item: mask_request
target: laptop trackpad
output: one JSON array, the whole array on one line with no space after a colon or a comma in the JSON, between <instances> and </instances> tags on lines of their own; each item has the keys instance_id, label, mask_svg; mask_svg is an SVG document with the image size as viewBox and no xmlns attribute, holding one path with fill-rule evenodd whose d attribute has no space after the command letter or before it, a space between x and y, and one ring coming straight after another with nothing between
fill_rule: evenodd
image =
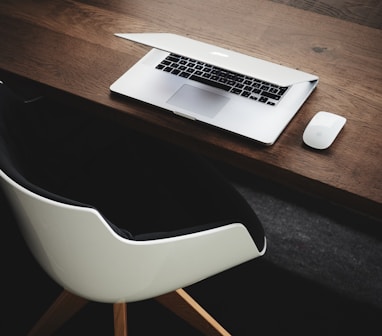
<instances>
[{"instance_id":1,"label":"laptop trackpad","mask_svg":"<svg viewBox=\"0 0 382 336\"><path fill-rule=\"evenodd\" d=\"M212 118L216 115L229 100L229 98L223 96L215 93L192 86L192 85L185 84L166 102L170 104L192 112L198 114Z\"/></svg>"}]
</instances>

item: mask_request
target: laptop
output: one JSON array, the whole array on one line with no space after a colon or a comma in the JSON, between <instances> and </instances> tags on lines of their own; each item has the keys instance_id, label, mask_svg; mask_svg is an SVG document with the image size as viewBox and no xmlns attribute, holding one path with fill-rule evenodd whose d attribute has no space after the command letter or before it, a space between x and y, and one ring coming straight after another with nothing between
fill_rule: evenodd
<instances>
[{"instance_id":1,"label":"laptop","mask_svg":"<svg viewBox=\"0 0 382 336\"><path fill-rule=\"evenodd\" d=\"M117 33L116 36L152 47L153 48L110 86L111 92L149 103L186 118L213 126L225 131L244 137L265 145L273 144L318 84L317 76L230 50L175 34L165 33Z\"/></svg>"}]
</instances>

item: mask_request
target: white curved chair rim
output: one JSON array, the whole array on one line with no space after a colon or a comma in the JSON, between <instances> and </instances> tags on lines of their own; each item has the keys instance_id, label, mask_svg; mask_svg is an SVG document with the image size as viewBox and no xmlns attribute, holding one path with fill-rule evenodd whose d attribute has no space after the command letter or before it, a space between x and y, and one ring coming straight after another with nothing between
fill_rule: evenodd
<instances>
[{"instance_id":1,"label":"white curved chair rim","mask_svg":"<svg viewBox=\"0 0 382 336\"><path fill-rule=\"evenodd\" d=\"M141 237L121 235L118 228L107 220L96 208L52 193L29 182L20 172L13 161L12 148L8 148L7 131L3 116L5 107L0 104L0 183L12 207L24 238L32 253L42 268L65 290L31 332L32 335L48 334L57 328L84 305L88 300L115 304L115 335L127 335L126 311L126 303L154 298L200 330L209 335L229 335L226 331L186 293L181 289L245 262L263 255L266 249L266 239L259 221L257 229L239 222L216 223L190 228L174 233ZM0 82L0 95L5 86Z\"/></svg>"}]
</instances>

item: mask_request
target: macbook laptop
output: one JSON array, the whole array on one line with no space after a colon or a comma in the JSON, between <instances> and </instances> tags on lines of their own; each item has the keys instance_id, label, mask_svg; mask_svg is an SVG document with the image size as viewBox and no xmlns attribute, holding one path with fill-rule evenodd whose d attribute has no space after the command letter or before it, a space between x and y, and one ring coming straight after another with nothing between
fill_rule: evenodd
<instances>
[{"instance_id":1,"label":"macbook laptop","mask_svg":"<svg viewBox=\"0 0 382 336\"><path fill-rule=\"evenodd\" d=\"M230 50L174 34L164 33L134 33L132 34L114 34L119 37L150 46L153 48L109 87L112 92L132 98L160 107L178 115L222 129L266 145L273 144L318 84L317 76L256 58Z\"/></svg>"}]
</instances>

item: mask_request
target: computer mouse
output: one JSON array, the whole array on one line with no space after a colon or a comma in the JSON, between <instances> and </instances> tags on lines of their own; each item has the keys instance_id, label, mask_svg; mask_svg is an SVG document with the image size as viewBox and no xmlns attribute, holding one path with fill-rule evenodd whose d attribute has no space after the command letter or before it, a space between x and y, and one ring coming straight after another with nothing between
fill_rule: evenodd
<instances>
[{"instance_id":1,"label":"computer mouse","mask_svg":"<svg viewBox=\"0 0 382 336\"><path fill-rule=\"evenodd\" d=\"M346 122L346 118L345 117L329 112L321 111L316 113L307 125L304 131L303 136L303 140L306 145L312 148L317 149L327 149L334 141L342 129Z\"/></svg>"}]
</instances>

